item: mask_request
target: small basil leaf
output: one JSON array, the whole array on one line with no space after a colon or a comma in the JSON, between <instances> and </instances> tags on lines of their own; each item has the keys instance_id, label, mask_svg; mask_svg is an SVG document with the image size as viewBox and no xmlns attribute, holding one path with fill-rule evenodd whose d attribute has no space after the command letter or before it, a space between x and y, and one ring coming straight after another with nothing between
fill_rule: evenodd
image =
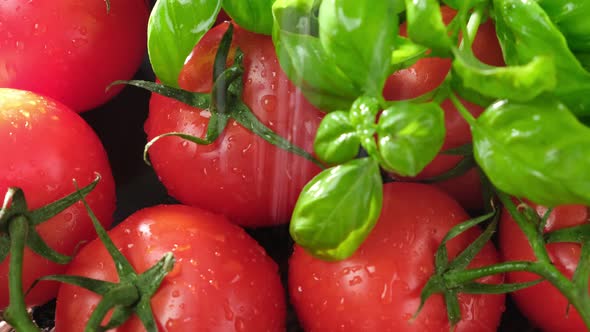
<instances>
[{"instance_id":1,"label":"small basil leaf","mask_svg":"<svg viewBox=\"0 0 590 332\"><path fill-rule=\"evenodd\" d=\"M178 87L178 77L187 57L196 44L214 23L221 6L221 0L186 1L182 0L158 0L155 4L150 15L147 34L148 53L153 70L161 82L168 86Z\"/></svg>"},{"instance_id":2,"label":"small basil leaf","mask_svg":"<svg viewBox=\"0 0 590 332\"><path fill-rule=\"evenodd\" d=\"M403 176L415 176L435 157L440 150L444 141L445 134L444 113L437 103L423 103L419 104L407 103L401 103L384 110L380 117L377 130L379 143L379 150L384 163L384 167Z\"/></svg>"},{"instance_id":3,"label":"small basil leaf","mask_svg":"<svg viewBox=\"0 0 590 332\"><path fill-rule=\"evenodd\" d=\"M379 100L372 97L363 96L358 98L353 104L349 113L350 122L357 130L361 136L373 136L375 132L375 124L376 118L380 110Z\"/></svg>"},{"instance_id":4,"label":"small basil leaf","mask_svg":"<svg viewBox=\"0 0 590 332\"><path fill-rule=\"evenodd\" d=\"M553 0L536 0L539 4L546 12L551 19L559 28L566 38L569 46L575 52L590 52L590 20L588 19L590 14L590 1Z\"/></svg>"},{"instance_id":5,"label":"small basil leaf","mask_svg":"<svg viewBox=\"0 0 590 332\"><path fill-rule=\"evenodd\" d=\"M543 92L553 90L556 85L556 69L553 57L543 56L534 57L528 64L517 66L496 67L485 64L477 59L470 50L461 51L454 49L455 58L453 62L453 73L462 80L463 85L468 88L484 95L497 99L509 99L521 101L529 100L535 98Z\"/></svg>"},{"instance_id":6,"label":"small basil leaf","mask_svg":"<svg viewBox=\"0 0 590 332\"><path fill-rule=\"evenodd\" d=\"M348 112L342 111L336 111L328 114L323 118L318 129L314 143L314 149L318 157L325 162L329 164L341 164L354 158L358 153L360 146L360 140L354 128L350 122Z\"/></svg>"},{"instance_id":7,"label":"small basil leaf","mask_svg":"<svg viewBox=\"0 0 590 332\"><path fill-rule=\"evenodd\" d=\"M452 45L451 40L448 35L446 27L442 19L439 2L436 0L405 0L407 17L407 27L408 35L414 42L431 48L435 54L445 55L449 53Z\"/></svg>"},{"instance_id":8,"label":"small basil leaf","mask_svg":"<svg viewBox=\"0 0 590 332\"><path fill-rule=\"evenodd\" d=\"M314 13L317 9L316 0L277 0L273 6L273 16L274 20L273 33L273 40L279 61L287 76L298 86L309 101L320 109L327 111L342 109L349 109L351 104L360 95L359 91L345 73L332 62L328 61L329 57L322 46L319 38L315 34L317 27L317 20Z\"/></svg>"},{"instance_id":9,"label":"small basil leaf","mask_svg":"<svg viewBox=\"0 0 590 332\"><path fill-rule=\"evenodd\" d=\"M304 188L296 204L290 224L290 232L295 242L304 248L314 256L327 260L340 260L350 257L362 243L373 228L379 216L382 205L382 180L377 162L370 158L353 159L346 163L323 171L308 183Z\"/></svg>"},{"instance_id":10,"label":"small basil leaf","mask_svg":"<svg viewBox=\"0 0 590 332\"><path fill-rule=\"evenodd\" d=\"M242 0L222 0L222 6L224 10L235 22L239 26L249 31L261 34L271 35L273 22L272 13L272 6L275 0L250 0L246 1Z\"/></svg>"},{"instance_id":11,"label":"small basil leaf","mask_svg":"<svg viewBox=\"0 0 590 332\"><path fill-rule=\"evenodd\" d=\"M590 89L590 73L586 71L569 48L566 39L536 1L506 0L494 0L494 6L495 20L498 38L502 46L506 63L510 65L523 65L532 61L535 57L544 55L555 58L557 82L554 93L576 115L590 115L590 98L587 97L587 93Z\"/></svg>"},{"instance_id":12,"label":"small basil leaf","mask_svg":"<svg viewBox=\"0 0 590 332\"><path fill-rule=\"evenodd\" d=\"M335 63L354 83L363 93L374 96L381 96L385 80L390 74L391 56L394 49L395 37L398 33L398 21L394 6L395 0L372 1L344 0L323 0L319 12L319 35L321 43L330 57L330 61Z\"/></svg>"},{"instance_id":13,"label":"small basil leaf","mask_svg":"<svg viewBox=\"0 0 590 332\"><path fill-rule=\"evenodd\" d=\"M412 41L407 38L400 36L396 36L395 42L396 48L393 52L391 58L391 63L394 69L397 70L408 68L417 62L421 58L426 54L427 48L412 42Z\"/></svg>"},{"instance_id":14,"label":"small basil leaf","mask_svg":"<svg viewBox=\"0 0 590 332\"><path fill-rule=\"evenodd\" d=\"M474 153L476 160L494 185L501 190L518 197L525 197L539 204L551 207L562 204L590 204L590 129L579 122L566 106L546 96L524 103L509 101L500 101L490 106L477 120L472 126Z\"/></svg>"}]
</instances>

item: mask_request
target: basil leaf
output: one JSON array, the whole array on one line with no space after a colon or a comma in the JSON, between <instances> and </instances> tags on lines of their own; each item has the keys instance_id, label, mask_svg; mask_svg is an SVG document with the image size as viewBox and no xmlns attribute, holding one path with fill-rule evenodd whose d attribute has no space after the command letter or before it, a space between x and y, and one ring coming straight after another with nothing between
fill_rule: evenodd
<instances>
[{"instance_id":1,"label":"basil leaf","mask_svg":"<svg viewBox=\"0 0 590 332\"><path fill-rule=\"evenodd\" d=\"M408 35L412 41L430 48L433 50L434 54L441 55L449 54L450 48L452 45L451 40L448 35L446 27L443 21L438 0L405 0L407 17L407 29Z\"/></svg>"},{"instance_id":2,"label":"basil leaf","mask_svg":"<svg viewBox=\"0 0 590 332\"><path fill-rule=\"evenodd\" d=\"M222 0L222 6L224 10L235 22L239 26L249 31L261 34L271 35L273 22L272 13L272 6L275 0L250 0L246 1L242 0Z\"/></svg>"},{"instance_id":3,"label":"basil leaf","mask_svg":"<svg viewBox=\"0 0 590 332\"><path fill-rule=\"evenodd\" d=\"M395 0L372 1L344 0L323 0L319 12L319 36L322 45L330 57L329 61L335 63L353 82L365 94L373 96L381 96L385 80L390 74L391 57L394 49L395 37L398 33L398 21L394 6Z\"/></svg>"},{"instance_id":4,"label":"basil leaf","mask_svg":"<svg viewBox=\"0 0 590 332\"><path fill-rule=\"evenodd\" d=\"M158 0L153 7L148 23L147 42L149 58L154 72L163 84L174 87L178 87L178 77L187 57L198 42L214 23L221 6L221 0L186 1L182 0Z\"/></svg>"},{"instance_id":5,"label":"basil leaf","mask_svg":"<svg viewBox=\"0 0 590 332\"><path fill-rule=\"evenodd\" d=\"M377 162L370 158L353 159L345 164L324 170L308 183L304 188L296 204L290 224L290 232L295 242L304 248L314 256L327 260L340 260L350 257L362 243L373 228L380 214L383 195L382 180Z\"/></svg>"},{"instance_id":6,"label":"basil leaf","mask_svg":"<svg viewBox=\"0 0 590 332\"><path fill-rule=\"evenodd\" d=\"M336 111L328 114L324 117L318 128L314 144L314 149L318 157L323 161L329 164L340 164L348 161L352 159L358 154L360 146L360 139L351 123L349 119L349 112L341 111Z\"/></svg>"},{"instance_id":7,"label":"basil leaf","mask_svg":"<svg viewBox=\"0 0 590 332\"><path fill-rule=\"evenodd\" d=\"M554 94L567 105L569 109L577 115L590 114L590 98L587 97L587 93L590 89L590 73L586 71L575 56L570 50L564 37L537 2L533 1L509 0L494 0L495 20L498 37L503 49L505 60L508 65L523 65L532 61L535 57L543 55L555 58L557 82Z\"/></svg>"},{"instance_id":8,"label":"basil leaf","mask_svg":"<svg viewBox=\"0 0 590 332\"><path fill-rule=\"evenodd\" d=\"M403 176L415 176L435 157L442 147L445 136L444 112L438 104L432 103L413 104L408 102L396 104L384 110L380 116L377 129L380 154L382 158L384 167Z\"/></svg>"},{"instance_id":9,"label":"basil leaf","mask_svg":"<svg viewBox=\"0 0 590 332\"><path fill-rule=\"evenodd\" d=\"M570 49L576 52L590 52L590 1L553 0L537 0L538 4L543 8L554 23L558 26L560 30L566 38Z\"/></svg>"},{"instance_id":10,"label":"basil leaf","mask_svg":"<svg viewBox=\"0 0 590 332\"><path fill-rule=\"evenodd\" d=\"M535 100L524 103L512 101L500 101L490 106L472 125L474 156L493 184L501 190L521 198L525 197L539 204L551 207L562 204L590 204L590 129L576 119L566 106L555 100L543 96Z\"/></svg>"},{"instance_id":11,"label":"basil leaf","mask_svg":"<svg viewBox=\"0 0 590 332\"><path fill-rule=\"evenodd\" d=\"M309 101L317 107L326 111L342 109L348 109L352 103L361 93L346 75L333 62L328 61L329 57L322 46L318 37L314 35L317 31L317 18L313 15L317 8L316 0L277 0L273 6L274 23L273 30L273 40L279 61L287 76L298 86Z\"/></svg>"},{"instance_id":12,"label":"basil leaf","mask_svg":"<svg viewBox=\"0 0 590 332\"><path fill-rule=\"evenodd\" d=\"M543 56L533 57L529 63L521 66L516 66L496 67L485 64L477 59L474 55L471 50L464 50L460 51L455 49L453 53L455 54L455 58L453 62L453 73L460 78L464 86L481 94L497 99L509 99L523 101L533 99L545 91L549 91L554 89L556 85L556 70L553 57Z\"/></svg>"},{"instance_id":13,"label":"basil leaf","mask_svg":"<svg viewBox=\"0 0 590 332\"><path fill-rule=\"evenodd\" d=\"M396 48L393 52L391 58L391 63L394 69L397 70L408 68L417 62L421 58L426 54L427 48L420 45L414 43L407 38L397 35L395 41Z\"/></svg>"}]
</instances>

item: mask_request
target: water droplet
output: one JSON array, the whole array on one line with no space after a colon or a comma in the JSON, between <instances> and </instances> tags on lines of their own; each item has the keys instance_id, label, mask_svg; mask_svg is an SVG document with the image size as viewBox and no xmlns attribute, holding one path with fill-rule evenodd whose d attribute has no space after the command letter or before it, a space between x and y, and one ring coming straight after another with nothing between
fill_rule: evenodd
<instances>
[{"instance_id":1,"label":"water droplet","mask_svg":"<svg viewBox=\"0 0 590 332\"><path fill-rule=\"evenodd\" d=\"M237 317L235 321L234 328L235 326L235 331L240 332L242 332L246 330L246 328L245 323L243 318L239 317Z\"/></svg>"},{"instance_id":2,"label":"water droplet","mask_svg":"<svg viewBox=\"0 0 590 332\"><path fill-rule=\"evenodd\" d=\"M180 296L180 291L177 289L176 289L172 291L171 296L174 298L176 298Z\"/></svg>"},{"instance_id":3,"label":"water droplet","mask_svg":"<svg viewBox=\"0 0 590 332\"><path fill-rule=\"evenodd\" d=\"M64 220L67 221L72 221L73 217L73 214L70 212L66 212L64 215Z\"/></svg>"},{"instance_id":4,"label":"water droplet","mask_svg":"<svg viewBox=\"0 0 590 332\"><path fill-rule=\"evenodd\" d=\"M266 95L261 98L261 105L263 109L267 112L273 112L276 110L277 102L277 97L274 95Z\"/></svg>"},{"instance_id":5,"label":"water droplet","mask_svg":"<svg viewBox=\"0 0 590 332\"><path fill-rule=\"evenodd\" d=\"M224 303L223 308L225 314L225 318L230 321L233 320L234 316L234 312L233 312L229 303L227 299Z\"/></svg>"},{"instance_id":6,"label":"water droplet","mask_svg":"<svg viewBox=\"0 0 590 332\"><path fill-rule=\"evenodd\" d=\"M302 286L298 286L297 288L297 292L300 293L304 292L303 291L303 287Z\"/></svg>"},{"instance_id":7,"label":"water droplet","mask_svg":"<svg viewBox=\"0 0 590 332\"><path fill-rule=\"evenodd\" d=\"M365 268L367 272L367 273L369 276L373 276L374 275L376 271L376 267L373 265L367 265Z\"/></svg>"},{"instance_id":8,"label":"water droplet","mask_svg":"<svg viewBox=\"0 0 590 332\"><path fill-rule=\"evenodd\" d=\"M355 276L355 277L349 280L349 285L352 286L357 285L363 282L362 278L360 276Z\"/></svg>"}]
</instances>

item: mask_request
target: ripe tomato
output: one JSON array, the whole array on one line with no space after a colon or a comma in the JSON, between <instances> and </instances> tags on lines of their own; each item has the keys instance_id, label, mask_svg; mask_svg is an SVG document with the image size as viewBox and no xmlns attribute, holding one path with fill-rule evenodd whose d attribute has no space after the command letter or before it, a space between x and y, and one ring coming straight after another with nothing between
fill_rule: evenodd
<instances>
[{"instance_id":1,"label":"ripe tomato","mask_svg":"<svg viewBox=\"0 0 590 332\"><path fill-rule=\"evenodd\" d=\"M521 312L535 325L546 331L586 331L587 329L575 308L570 306L568 311L568 300L553 286L546 281L511 294ZM535 256L525 236L508 212L504 211L500 224L499 239L499 247L504 260L509 261L536 261ZM554 208L548 220L544 231L548 232L570 226L580 225L589 222L590 214L587 207L578 205L567 205ZM580 258L580 245L573 243L553 243L546 246L552 262L565 276L571 279ZM524 282L539 279L536 275L525 272L507 273L507 281L512 282ZM534 204L529 204L540 216L544 215L548 208Z\"/></svg>"},{"instance_id":2,"label":"ripe tomato","mask_svg":"<svg viewBox=\"0 0 590 332\"><path fill-rule=\"evenodd\" d=\"M278 148L250 132L231 119L225 130L214 143L206 146L194 144L176 137L166 137L155 143L149 151L153 167L170 194L183 203L204 208L227 216L231 221L247 226L261 226L288 222L295 203L302 188L320 169L312 162ZM323 114L309 104L298 89L290 82L280 67L270 36L257 35L235 27L232 50L239 46L244 53L244 84L243 101L264 124L286 139L309 152L313 151L313 140ZM205 136L210 115L208 111L190 107L177 101L154 94L150 103L150 113L144 128L149 139L168 132L181 132L200 137ZM229 23L223 23L209 31L194 49L180 75L179 84L184 89L200 92L210 91L212 84L212 64L220 40Z\"/></svg>"},{"instance_id":3,"label":"ripe tomato","mask_svg":"<svg viewBox=\"0 0 590 332\"><path fill-rule=\"evenodd\" d=\"M115 189L110 167L104 148L96 135L81 117L63 105L51 99L28 92L10 89L0 89L0 155L3 161L0 170L0 194L3 199L9 187L20 187L24 192L30 209L35 209L52 202L74 191L73 179L76 179L80 187L85 186L95 179L95 171L101 175L102 179L95 189L87 196L87 201L101 219L105 226L110 225L115 207ZM50 247L63 254L72 255L78 243L94 238L96 234L84 207L81 203L77 203L51 219L37 226L37 231ZM23 284L26 290L38 277L50 274L62 273L66 267L58 264L52 263L25 249ZM25 299L29 305L37 305L45 303L57 294L58 284L51 282L40 282ZM8 258L0 264L0 308L5 308L8 303Z\"/></svg>"},{"instance_id":4,"label":"ripe tomato","mask_svg":"<svg viewBox=\"0 0 590 332\"><path fill-rule=\"evenodd\" d=\"M151 302L154 315L160 331L280 331L285 329L286 307L284 292L278 273L278 267L257 242L238 226L230 223L224 217L195 208L179 205L161 205L138 211L109 232L109 236L138 273L147 270L168 252L172 252L176 260L173 270L166 276ZM101 298L94 293L65 283L60 289L57 299L56 316L56 330L61 332L82 331L92 311ZM113 261L100 241L95 240L82 249L71 264L67 273L73 275L80 275L114 282L118 279ZM114 331L144 331L143 326L136 316Z\"/></svg>"},{"instance_id":5,"label":"ripe tomato","mask_svg":"<svg viewBox=\"0 0 590 332\"><path fill-rule=\"evenodd\" d=\"M451 58L423 58L409 68L398 71L389 77L383 91L385 99L392 100L401 100L414 98L424 94L438 87L444 80L451 68ZM477 172L474 170L461 176L435 184L454 197L466 208L470 210L476 210L482 208L481 185ZM504 65L501 49L495 33L494 24L489 20L481 25L473 44L473 50L476 56L483 62L491 65L500 66ZM458 147L471 142L471 134L469 126L455 108L450 100L445 100L441 105L445 113L445 119L446 135L442 150ZM463 157L439 154L415 179L423 179L442 174L453 168ZM443 5L441 9L444 22L449 23L456 14L454 10ZM483 112L483 107L464 101L463 102L467 109L476 117ZM401 35L406 35L406 23L400 26Z\"/></svg>"},{"instance_id":6,"label":"ripe tomato","mask_svg":"<svg viewBox=\"0 0 590 332\"><path fill-rule=\"evenodd\" d=\"M429 299L416 319L411 320L419 305L421 290L434 271L434 255L442 239L453 226L470 218L455 200L435 187L422 184L394 182L384 185L383 209L375 227L367 239L351 258L337 262L326 262L312 257L300 247L296 247L289 265L289 290L294 307L306 331L450 331L443 296L435 295ZM496 331L504 308L504 295L476 295L460 294L459 299L463 318L456 327L456 331ZM447 243L449 257L453 257L470 244L479 232L473 229ZM493 244L487 244L472 262L471 267L487 265L499 262ZM483 282L498 283L502 281L502 276L487 277Z\"/></svg>"},{"instance_id":7,"label":"ripe tomato","mask_svg":"<svg viewBox=\"0 0 590 332\"><path fill-rule=\"evenodd\" d=\"M105 88L112 82L119 79L130 79L138 68L145 53L147 24L149 10L144 0L110 0L111 9L108 13L104 0L87 0L83 1L69 0L46 1L38 0L23 1L19 0L7 0L0 2L0 87L5 87L28 90L49 96L65 104L78 112L86 111L102 104L114 96L123 86L116 86L105 93Z\"/></svg>"}]
</instances>

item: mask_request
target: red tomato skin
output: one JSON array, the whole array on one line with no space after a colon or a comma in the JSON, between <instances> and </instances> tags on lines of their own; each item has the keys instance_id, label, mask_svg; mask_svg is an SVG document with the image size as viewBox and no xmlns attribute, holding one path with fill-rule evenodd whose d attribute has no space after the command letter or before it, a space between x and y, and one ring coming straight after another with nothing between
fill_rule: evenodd
<instances>
[{"instance_id":1,"label":"red tomato skin","mask_svg":"<svg viewBox=\"0 0 590 332\"><path fill-rule=\"evenodd\" d=\"M179 205L161 205L138 211L109 232L109 236L138 272L143 272L153 265L167 252L172 252L176 260L175 267L165 278L152 300L152 308L160 331L285 331L286 309L285 296L278 272L278 266L254 240L240 227L231 223L224 217L196 208ZM61 332L82 331L93 309L100 299L98 295L77 287L63 284L57 297L56 318L56 329ZM100 241L95 240L82 249L66 273L111 281L118 281L113 262ZM145 331L139 319L134 316L127 322L113 331Z\"/></svg>"},{"instance_id":2,"label":"red tomato skin","mask_svg":"<svg viewBox=\"0 0 590 332\"><path fill-rule=\"evenodd\" d=\"M107 156L102 144L90 126L77 114L59 102L29 92L0 88L0 155L4 159L0 171L0 193L2 200L9 187L20 187L24 192L30 209L36 209L76 191L72 180L76 179L80 187L86 186L95 179L95 171L103 178L86 199L102 223L108 227L112 221L112 216L115 209L115 186ZM61 253L71 255L79 242L93 239L96 234L85 209L81 203L77 203L56 216L38 226L37 230L43 239L53 248ZM67 266L51 263L26 248L25 252L23 281L25 290L38 278L45 275L63 273ZM51 282L40 282L25 299L30 306L44 304L57 294L58 284ZM0 308L5 308L8 304L8 258L0 263Z\"/></svg>"},{"instance_id":3,"label":"red tomato skin","mask_svg":"<svg viewBox=\"0 0 590 332\"><path fill-rule=\"evenodd\" d=\"M288 222L295 203L303 186L320 171L319 167L304 158L277 148L239 125L231 119L224 131L213 144L205 146L194 144L176 137L166 137L155 143L149 151L153 167L170 194L184 204L201 207L225 215L233 222L246 226L265 226ZM288 79L280 67L270 37L251 33L237 27L234 31L234 42L244 53L244 86L243 99L259 120L280 135L308 152L312 152L315 133L323 114L307 102L302 94ZM150 113L144 127L149 140L166 132L183 132L204 138L209 119L208 111L197 109L153 93L150 103ZM228 27L228 23L224 23L209 31L196 47L180 75L179 83L182 88L203 93L211 90L212 64L219 40Z\"/></svg>"},{"instance_id":4,"label":"red tomato skin","mask_svg":"<svg viewBox=\"0 0 590 332\"><path fill-rule=\"evenodd\" d=\"M569 306L569 313L565 314L568 307L568 300L553 286L546 281L534 286L511 294L512 298L523 315L533 324L548 332L563 332L588 331L578 312L573 306ZM505 210L500 221L499 240L499 247L504 261L536 261L535 256L525 236L509 213ZM573 243L554 243L546 246L553 263L562 274L571 279L579 261L581 245ZM554 208L546 226L545 232L551 231L570 226L580 225L588 222L590 215L587 207L579 205L565 205ZM507 282L524 282L539 279L536 275L525 272L515 272L506 274ZM530 203L540 216L547 211L545 207Z\"/></svg>"},{"instance_id":5,"label":"red tomato skin","mask_svg":"<svg viewBox=\"0 0 590 332\"><path fill-rule=\"evenodd\" d=\"M386 100L402 100L415 98L437 88L444 80L451 67L451 60L447 58L433 58L421 59L411 67L396 72L388 78L383 93ZM476 171L472 171L466 174L435 184L460 202L463 207L469 210L480 210L483 206L481 191L481 183ZM441 151L467 144L472 140L469 126L456 109L450 100L445 100L441 104L445 114L445 121L446 135ZM477 58L490 65L499 66L504 66L502 53L493 23L489 20L481 25L473 44L473 50ZM445 173L454 167L463 157L440 154L414 178L418 180L429 178ZM477 117L485 110L481 107L463 100L464 105L473 116ZM445 23L449 23L455 15L455 11L448 7L442 5L441 10ZM406 23L400 25L400 34L406 35Z\"/></svg>"},{"instance_id":6,"label":"red tomato skin","mask_svg":"<svg viewBox=\"0 0 590 332\"><path fill-rule=\"evenodd\" d=\"M296 246L289 265L289 292L298 316L306 331L450 331L442 296L436 295L429 299L415 320L411 320L420 303L420 292L434 270L434 254L443 237L452 226L469 218L457 202L435 187L422 184L397 182L384 185L383 210L375 228L359 249L351 258L337 262L326 262L312 257L300 247ZM504 295L468 295L459 295L463 319L457 326L456 331L496 331L504 308ZM449 257L453 257L480 233L475 229L447 243ZM488 244L476 257L471 267L486 265L498 262L498 256L492 244ZM503 279L500 275L484 279L489 283L500 283Z\"/></svg>"},{"instance_id":7,"label":"red tomato skin","mask_svg":"<svg viewBox=\"0 0 590 332\"><path fill-rule=\"evenodd\" d=\"M106 87L114 81L130 79L137 70L145 54L146 44L147 23L149 12L145 0L111 0L111 7L108 14L104 0L60 0L54 1L34 0L29 1L9 0L0 2L0 86L33 91L57 99L79 113L96 107L106 102L122 89L122 85L115 86L105 93Z\"/></svg>"}]
</instances>

